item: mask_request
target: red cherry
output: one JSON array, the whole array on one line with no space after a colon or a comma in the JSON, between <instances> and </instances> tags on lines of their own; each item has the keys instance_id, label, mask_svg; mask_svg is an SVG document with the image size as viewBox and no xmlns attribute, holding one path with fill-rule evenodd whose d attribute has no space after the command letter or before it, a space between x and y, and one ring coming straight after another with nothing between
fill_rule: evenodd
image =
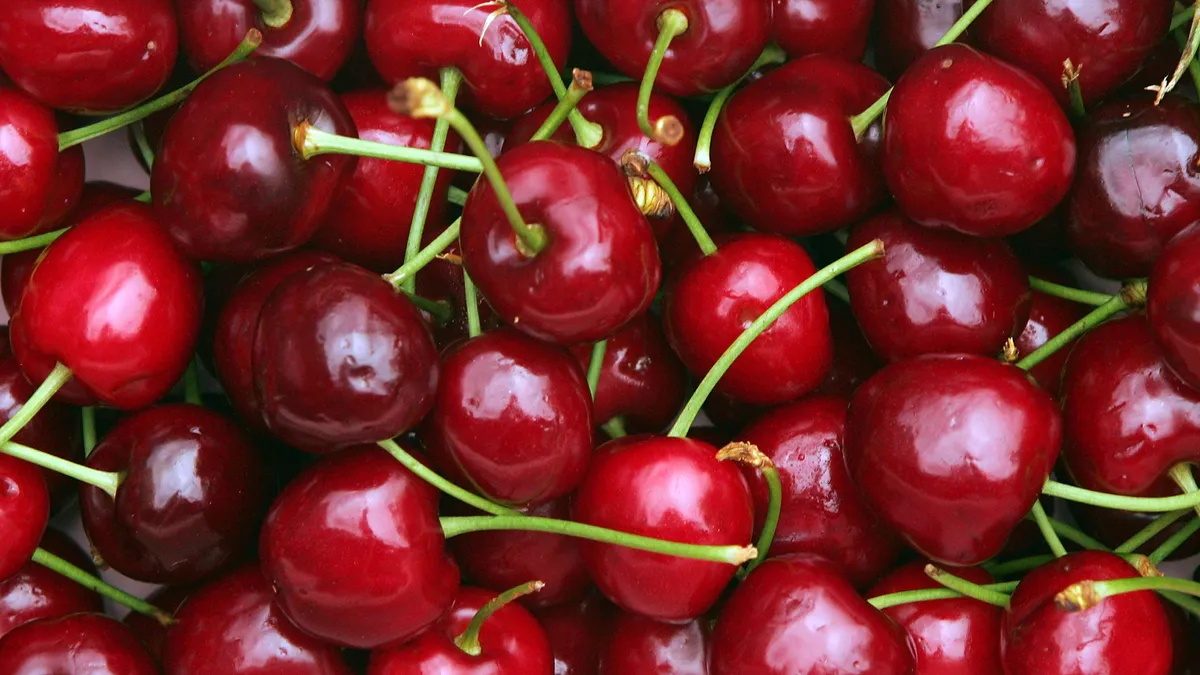
<instances>
[{"instance_id":1,"label":"red cherry","mask_svg":"<svg viewBox=\"0 0 1200 675\"><path fill-rule=\"evenodd\" d=\"M1015 343L1019 354L1028 355L1062 332L1085 315L1086 309L1079 304L1040 292L1033 291L1030 306L1029 319ZM1059 390L1063 372L1070 350L1070 343L1030 369L1029 373L1036 382L1052 396L1057 397Z\"/></svg>"},{"instance_id":2,"label":"red cherry","mask_svg":"<svg viewBox=\"0 0 1200 675\"><path fill-rule=\"evenodd\" d=\"M163 626L157 619L137 612L131 612L122 620L136 635L148 652L158 663L162 663L169 629ZM154 591L146 600L173 618L182 606L198 589L193 586L166 586Z\"/></svg>"},{"instance_id":3,"label":"red cherry","mask_svg":"<svg viewBox=\"0 0 1200 675\"><path fill-rule=\"evenodd\" d=\"M601 659L600 675L622 675L630 673L653 673L665 675L709 675L709 632L702 619L680 624L666 624L634 614L618 611L613 624L611 637Z\"/></svg>"},{"instance_id":4,"label":"red cherry","mask_svg":"<svg viewBox=\"0 0 1200 675\"><path fill-rule=\"evenodd\" d=\"M82 612L103 612L103 603L100 595L57 573L42 565L30 561L14 574L0 581L0 638L17 627L39 619L61 617ZM94 568L89 557L69 537L47 528L40 544L42 548L93 574Z\"/></svg>"},{"instance_id":5,"label":"red cherry","mask_svg":"<svg viewBox=\"0 0 1200 675\"><path fill-rule=\"evenodd\" d=\"M79 200L83 185L83 156L80 148L73 148L60 152L58 148L58 125L52 112L21 91L10 87L0 87L0 186L0 240L19 239L51 230ZM3 42L4 25L0 23L0 46Z\"/></svg>"},{"instance_id":6,"label":"red cherry","mask_svg":"<svg viewBox=\"0 0 1200 675\"><path fill-rule=\"evenodd\" d=\"M932 560L955 565L975 565L999 553L1009 535L1031 508L1054 465L1062 437L1062 421L1056 403L1016 367L975 355L927 355L889 365L861 386L852 399L847 420L845 457L850 474L866 503L915 548Z\"/></svg>"},{"instance_id":7,"label":"red cherry","mask_svg":"<svg viewBox=\"0 0 1200 675\"><path fill-rule=\"evenodd\" d=\"M1193 226L1187 228L1169 242L1156 262L1150 276L1146 307L1151 328L1167 362L1175 374L1195 389L1200 389L1200 323L1197 319L1200 296L1197 291L1200 286L1200 227Z\"/></svg>"},{"instance_id":8,"label":"red cherry","mask_svg":"<svg viewBox=\"0 0 1200 675\"><path fill-rule=\"evenodd\" d=\"M43 619L25 624L7 633L0 641L0 672L16 675L34 675L44 673L61 673L67 675L82 675L86 673L109 673L125 675L158 675L158 668L129 628L117 621L101 614L81 613L63 617Z\"/></svg>"},{"instance_id":9,"label":"red cherry","mask_svg":"<svg viewBox=\"0 0 1200 675\"><path fill-rule=\"evenodd\" d=\"M935 46L964 13L964 0L876 0L874 14L875 33L874 45L877 69L890 79L895 80L920 56Z\"/></svg>"},{"instance_id":10,"label":"red cherry","mask_svg":"<svg viewBox=\"0 0 1200 675\"><path fill-rule=\"evenodd\" d=\"M603 652L611 630L611 616L616 611L599 593L593 593L576 602L535 610L536 616L550 643L554 659L554 675L598 675Z\"/></svg>"},{"instance_id":11,"label":"red cherry","mask_svg":"<svg viewBox=\"0 0 1200 675\"><path fill-rule=\"evenodd\" d=\"M847 2L836 0L773 0L772 38L789 56L798 57L810 54L829 54L852 60L861 60L864 53L876 0L854 0Z\"/></svg>"},{"instance_id":12,"label":"red cherry","mask_svg":"<svg viewBox=\"0 0 1200 675\"><path fill-rule=\"evenodd\" d=\"M888 185L902 211L919 224L979 236L1002 236L1024 230L1051 212L1071 187L1076 156L1074 135L1065 114L1045 87L1030 75L999 60L963 45L952 44L933 49L919 58L898 82L889 101L884 136L883 169Z\"/></svg>"},{"instance_id":13,"label":"red cherry","mask_svg":"<svg viewBox=\"0 0 1200 675\"><path fill-rule=\"evenodd\" d=\"M841 576L836 565L814 554L792 554L769 559L753 571L731 596L719 614L712 640L712 675L816 673L878 675L907 675L914 670L902 630L859 597L851 584Z\"/></svg>"},{"instance_id":14,"label":"red cherry","mask_svg":"<svg viewBox=\"0 0 1200 675\"><path fill-rule=\"evenodd\" d=\"M83 449L78 410L51 399L13 438L14 441L59 457L78 462L83 462ZM36 389L23 375L15 359L9 356L0 359L0 420L8 420L21 409ZM52 506L62 506L64 501L75 493L76 482L60 473L42 468L42 474L50 493Z\"/></svg>"}]
</instances>

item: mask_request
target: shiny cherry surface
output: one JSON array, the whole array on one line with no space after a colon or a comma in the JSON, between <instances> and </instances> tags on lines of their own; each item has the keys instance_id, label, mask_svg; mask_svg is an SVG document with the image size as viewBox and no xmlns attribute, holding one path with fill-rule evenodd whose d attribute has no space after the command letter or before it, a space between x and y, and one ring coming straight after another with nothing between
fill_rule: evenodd
<instances>
[{"instance_id":1,"label":"shiny cherry surface","mask_svg":"<svg viewBox=\"0 0 1200 675\"><path fill-rule=\"evenodd\" d=\"M653 673L657 675L709 675L709 631L705 626L705 619L699 619L681 624L663 623L634 614L618 611L614 620L607 648L603 654L599 671L601 675L623 675L629 673Z\"/></svg>"},{"instance_id":2,"label":"shiny cherry surface","mask_svg":"<svg viewBox=\"0 0 1200 675\"><path fill-rule=\"evenodd\" d=\"M0 88L0 240L18 239L50 230L80 196L82 183L72 185L66 204L55 202L60 173L69 163L72 151L58 152L58 125L51 111L20 90L8 86ZM0 23L0 36L4 29Z\"/></svg>"},{"instance_id":3,"label":"shiny cherry surface","mask_svg":"<svg viewBox=\"0 0 1200 675\"><path fill-rule=\"evenodd\" d=\"M1014 342L1020 355L1028 355L1062 332L1084 316L1087 312L1087 308L1077 303L1033 290L1030 306L1029 318L1023 330ZM1052 396L1057 397L1060 387L1063 371L1073 343L1068 344L1030 369L1029 373L1036 382Z\"/></svg>"},{"instance_id":4,"label":"shiny cherry surface","mask_svg":"<svg viewBox=\"0 0 1200 675\"><path fill-rule=\"evenodd\" d=\"M877 0L773 0L772 38L790 57L798 57L810 54L829 54L856 61L862 59L867 42L871 19Z\"/></svg>"},{"instance_id":5,"label":"shiny cherry surface","mask_svg":"<svg viewBox=\"0 0 1200 675\"><path fill-rule=\"evenodd\" d=\"M114 619L95 613L80 613L62 617L42 619L28 623L9 632L0 641L0 671L8 675L91 675L95 674L146 675L158 675L159 671L152 659L129 628Z\"/></svg>"},{"instance_id":6,"label":"shiny cherry surface","mask_svg":"<svg viewBox=\"0 0 1200 675\"><path fill-rule=\"evenodd\" d=\"M75 462L83 462L83 449L78 410L52 399L13 437L14 441ZM15 359L10 355L0 359L0 420L10 419L28 400L36 389L23 375ZM78 482L57 472L47 469L41 469L54 506L61 506L67 497L74 494Z\"/></svg>"},{"instance_id":7,"label":"shiny cherry surface","mask_svg":"<svg viewBox=\"0 0 1200 675\"><path fill-rule=\"evenodd\" d=\"M1149 281L1146 309L1151 328L1167 362L1175 374L1195 389L1200 389L1200 226L1190 226L1170 241L1154 264Z\"/></svg>"},{"instance_id":8,"label":"shiny cherry surface","mask_svg":"<svg viewBox=\"0 0 1200 675\"><path fill-rule=\"evenodd\" d=\"M934 46L964 13L964 0L876 0L874 11L874 45L877 69L890 79L895 80L919 57Z\"/></svg>"},{"instance_id":9,"label":"shiny cherry surface","mask_svg":"<svg viewBox=\"0 0 1200 675\"><path fill-rule=\"evenodd\" d=\"M0 637L20 626L39 619L65 616L82 612L103 612L103 602L98 594L40 564L29 561L14 574L0 581ZM40 544L42 548L91 573L95 573L91 559L69 537L51 529L46 529Z\"/></svg>"},{"instance_id":10,"label":"shiny cherry surface","mask_svg":"<svg viewBox=\"0 0 1200 675\"><path fill-rule=\"evenodd\" d=\"M6 455L0 455L0 534L6 545L0 553L0 579L4 579L14 574L29 562L42 537L48 523L50 508L49 491L39 469L31 464Z\"/></svg>"},{"instance_id":11,"label":"shiny cherry surface","mask_svg":"<svg viewBox=\"0 0 1200 675\"><path fill-rule=\"evenodd\" d=\"M550 643L554 662L554 675L598 675L602 656L611 631L612 617L616 611L599 593L592 592L579 601L537 610L535 614Z\"/></svg>"}]
</instances>

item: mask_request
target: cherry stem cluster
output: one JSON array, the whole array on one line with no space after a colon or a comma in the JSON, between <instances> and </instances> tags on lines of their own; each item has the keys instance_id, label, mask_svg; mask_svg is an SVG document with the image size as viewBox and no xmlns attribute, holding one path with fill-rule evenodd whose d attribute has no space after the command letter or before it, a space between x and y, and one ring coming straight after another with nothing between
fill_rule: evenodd
<instances>
[{"instance_id":1,"label":"cherry stem cluster","mask_svg":"<svg viewBox=\"0 0 1200 675\"><path fill-rule=\"evenodd\" d=\"M1055 604L1060 610L1073 612L1086 610L1095 606L1107 598L1126 593L1145 591L1168 591L1189 596L1200 596L1200 583L1190 580L1165 576L1146 576L1100 581L1087 580L1073 584L1055 596Z\"/></svg>"},{"instance_id":2,"label":"cherry stem cluster","mask_svg":"<svg viewBox=\"0 0 1200 675\"><path fill-rule=\"evenodd\" d=\"M383 277L398 290L402 288L415 287L415 278L417 273L441 254L458 239L460 230L461 218L454 221L440 234L425 247L419 249L416 254L408 258L404 264L395 271Z\"/></svg>"},{"instance_id":3,"label":"cherry stem cluster","mask_svg":"<svg viewBox=\"0 0 1200 675\"><path fill-rule=\"evenodd\" d=\"M1009 595L982 585L976 584L930 564L925 566L924 570L927 576L943 586L954 591L963 596L971 598L988 604L1007 609L1009 605Z\"/></svg>"},{"instance_id":4,"label":"cherry stem cluster","mask_svg":"<svg viewBox=\"0 0 1200 675\"><path fill-rule=\"evenodd\" d=\"M705 256L716 251L716 246L687 200L664 169L646 155L635 149L630 149L623 154L622 159L623 168L628 175L636 177L647 176L663 189L683 220L690 233Z\"/></svg>"},{"instance_id":5,"label":"cherry stem cluster","mask_svg":"<svg viewBox=\"0 0 1200 675\"><path fill-rule=\"evenodd\" d=\"M1183 509L1194 509L1200 502L1200 491L1168 497L1136 497L1112 494L1085 489L1048 479L1042 489L1042 494L1099 507L1117 510L1156 513L1163 513Z\"/></svg>"},{"instance_id":6,"label":"cherry stem cluster","mask_svg":"<svg viewBox=\"0 0 1200 675\"><path fill-rule=\"evenodd\" d=\"M592 77L590 72L576 68L572 73L572 81L565 94L558 102L550 114L530 138L531 141L547 140L553 136L572 111L576 110L579 103L593 88Z\"/></svg>"},{"instance_id":7,"label":"cherry stem cluster","mask_svg":"<svg viewBox=\"0 0 1200 675\"><path fill-rule=\"evenodd\" d=\"M112 586L95 576L59 557L39 547L35 552L31 560L67 578L84 587L94 591L138 613L151 617L165 627L173 624L173 619L160 609L149 603L126 592Z\"/></svg>"},{"instance_id":8,"label":"cherry stem cluster","mask_svg":"<svg viewBox=\"0 0 1200 675\"><path fill-rule=\"evenodd\" d=\"M1178 520L1192 511L1191 509L1181 509L1176 511L1165 513L1152 521L1116 548L1113 552L1120 553L1132 553L1169 527Z\"/></svg>"},{"instance_id":9,"label":"cherry stem cluster","mask_svg":"<svg viewBox=\"0 0 1200 675\"><path fill-rule=\"evenodd\" d=\"M91 406L86 406L81 408L81 421L83 449L85 458L89 456L97 445L97 435L95 415L95 408Z\"/></svg>"},{"instance_id":10,"label":"cherry stem cluster","mask_svg":"<svg viewBox=\"0 0 1200 675\"><path fill-rule=\"evenodd\" d=\"M938 589L922 589L903 591L867 598L867 602L877 609L882 610L895 606L919 602L942 600L960 599L966 597L963 594L949 588L942 588ZM1001 594L1011 594L1020 582L1012 581L979 586L981 588Z\"/></svg>"}]
</instances>

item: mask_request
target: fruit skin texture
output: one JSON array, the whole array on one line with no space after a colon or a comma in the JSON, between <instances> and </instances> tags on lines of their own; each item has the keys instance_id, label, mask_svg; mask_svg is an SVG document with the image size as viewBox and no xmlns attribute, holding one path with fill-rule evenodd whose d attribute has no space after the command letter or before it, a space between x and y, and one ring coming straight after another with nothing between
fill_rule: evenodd
<instances>
[{"instance_id":1,"label":"fruit skin texture","mask_svg":"<svg viewBox=\"0 0 1200 675\"><path fill-rule=\"evenodd\" d=\"M124 675L158 675L159 670L131 630L119 622L102 614L82 613L63 617L43 619L26 624L7 633L0 641L0 671L9 675L43 675L47 673L108 673Z\"/></svg>"},{"instance_id":2,"label":"fruit skin texture","mask_svg":"<svg viewBox=\"0 0 1200 675\"><path fill-rule=\"evenodd\" d=\"M598 593L593 591L579 601L538 610L535 613L550 642L554 659L554 675L598 675L602 656L611 632L612 618L617 611Z\"/></svg>"},{"instance_id":3,"label":"fruit skin texture","mask_svg":"<svg viewBox=\"0 0 1200 675\"><path fill-rule=\"evenodd\" d=\"M601 660L600 675L622 675L630 673L653 673L661 675L708 675L709 631L703 618L683 624L668 624L625 612L618 612L612 623L612 634Z\"/></svg>"},{"instance_id":4,"label":"fruit skin texture","mask_svg":"<svg viewBox=\"0 0 1200 675\"><path fill-rule=\"evenodd\" d=\"M965 45L953 44L933 49L918 59L898 81L888 105L883 146L883 169L887 183L901 210L920 225L978 236L1003 236L1022 231L1050 213L1066 194L1074 176L1076 153L1074 134L1064 112L1043 85L1028 74Z\"/></svg>"},{"instance_id":5,"label":"fruit skin texture","mask_svg":"<svg viewBox=\"0 0 1200 675\"><path fill-rule=\"evenodd\" d=\"M0 581L0 638L15 628L35 620L85 612L103 613L103 600L98 594L37 563L29 561L14 574ZM95 575L94 566L90 558L69 537L47 528L40 544L42 548Z\"/></svg>"},{"instance_id":6,"label":"fruit skin texture","mask_svg":"<svg viewBox=\"0 0 1200 675\"><path fill-rule=\"evenodd\" d=\"M0 579L7 579L29 562L43 535L49 518L50 506L49 492L39 469L31 464L7 455L0 455L0 533L6 545L0 553Z\"/></svg>"},{"instance_id":7,"label":"fruit skin texture","mask_svg":"<svg viewBox=\"0 0 1200 675\"><path fill-rule=\"evenodd\" d=\"M83 187L83 158L81 149L77 147L59 152L58 146L58 125L52 112L18 89L0 85L0 240L20 239L50 230L68 213L80 199Z\"/></svg>"},{"instance_id":8,"label":"fruit skin texture","mask_svg":"<svg viewBox=\"0 0 1200 675\"><path fill-rule=\"evenodd\" d=\"M964 0L876 0L874 12L874 46L878 71L894 81L919 57L934 46L963 14Z\"/></svg>"},{"instance_id":9,"label":"fruit skin texture","mask_svg":"<svg viewBox=\"0 0 1200 675\"><path fill-rule=\"evenodd\" d=\"M1019 354L1028 355L1043 345L1080 319L1087 313L1087 308L1079 304L1034 290L1030 304L1029 320L1015 342ZM1057 397L1060 387L1063 371L1072 347L1073 343L1067 345L1033 367L1028 371L1034 380L1052 396Z\"/></svg>"},{"instance_id":10,"label":"fruit skin texture","mask_svg":"<svg viewBox=\"0 0 1200 675\"><path fill-rule=\"evenodd\" d=\"M877 0L773 0L772 39L793 58L810 54L830 54L857 61L862 59L868 38L871 19Z\"/></svg>"},{"instance_id":11,"label":"fruit skin texture","mask_svg":"<svg viewBox=\"0 0 1200 675\"><path fill-rule=\"evenodd\" d=\"M1200 226L1192 225L1171 240L1155 263L1149 281L1146 305L1150 326L1167 362L1178 377L1195 389L1200 390L1200 321L1196 321L1200 311Z\"/></svg>"},{"instance_id":12,"label":"fruit skin texture","mask_svg":"<svg viewBox=\"0 0 1200 675\"><path fill-rule=\"evenodd\" d=\"M869 506L900 533L908 543L935 562L959 566L979 564L1000 552L1010 534L1029 512L1057 458L1064 426L1055 402L1017 368L986 357L967 355L926 355L889 365L861 386L852 399L848 415L845 456L852 480Z\"/></svg>"}]
</instances>

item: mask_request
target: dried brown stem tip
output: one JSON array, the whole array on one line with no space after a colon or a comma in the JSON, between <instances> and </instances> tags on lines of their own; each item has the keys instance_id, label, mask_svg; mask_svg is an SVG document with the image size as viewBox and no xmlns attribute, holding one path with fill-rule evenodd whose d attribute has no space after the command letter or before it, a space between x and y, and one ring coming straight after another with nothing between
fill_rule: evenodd
<instances>
[{"instance_id":1,"label":"dried brown stem tip","mask_svg":"<svg viewBox=\"0 0 1200 675\"><path fill-rule=\"evenodd\" d=\"M1082 68L1082 66L1076 66L1069 58L1063 61L1063 73L1061 77L1061 82L1064 88L1069 88L1071 84L1079 79Z\"/></svg>"},{"instance_id":2,"label":"dried brown stem tip","mask_svg":"<svg viewBox=\"0 0 1200 675\"><path fill-rule=\"evenodd\" d=\"M1007 363L1011 364L1016 362L1020 359L1020 354L1013 338L1009 337L1005 343L1001 355L1003 360Z\"/></svg>"},{"instance_id":3,"label":"dried brown stem tip","mask_svg":"<svg viewBox=\"0 0 1200 675\"><path fill-rule=\"evenodd\" d=\"M772 465L771 460L754 445L750 443L734 441L724 446L716 455L717 461L726 461L731 460L741 464L755 468L761 468Z\"/></svg>"},{"instance_id":4,"label":"dried brown stem tip","mask_svg":"<svg viewBox=\"0 0 1200 675\"><path fill-rule=\"evenodd\" d=\"M1142 555L1135 555L1130 560L1131 564L1136 568L1140 576L1147 578L1155 578L1164 576L1163 572L1146 556Z\"/></svg>"},{"instance_id":5,"label":"dried brown stem tip","mask_svg":"<svg viewBox=\"0 0 1200 675\"><path fill-rule=\"evenodd\" d=\"M650 159L636 149L629 149L624 152L621 158L621 164L623 169L627 176L631 176L644 177L648 170Z\"/></svg>"},{"instance_id":6,"label":"dried brown stem tip","mask_svg":"<svg viewBox=\"0 0 1200 675\"><path fill-rule=\"evenodd\" d=\"M427 78L409 78L394 87L389 93L388 102L390 109L396 113L410 116L414 118L438 118L447 114L453 109L436 84Z\"/></svg>"},{"instance_id":7,"label":"dried brown stem tip","mask_svg":"<svg viewBox=\"0 0 1200 675\"><path fill-rule=\"evenodd\" d=\"M681 141L684 135L684 128L679 119L672 115L669 115L658 118L653 124L654 140L666 146L675 146Z\"/></svg>"},{"instance_id":8,"label":"dried brown stem tip","mask_svg":"<svg viewBox=\"0 0 1200 675\"><path fill-rule=\"evenodd\" d=\"M572 71L572 77L574 86L585 91L592 91L594 87L593 75L590 71L574 68Z\"/></svg>"},{"instance_id":9,"label":"dried brown stem tip","mask_svg":"<svg viewBox=\"0 0 1200 675\"><path fill-rule=\"evenodd\" d=\"M294 149L303 156L305 155L305 143L308 131L311 125L308 121L302 121L293 128L292 141Z\"/></svg>"},{"instance_id":10,"label":"dried brown stem tip","mask_svg":"<svg viewBox=\"0 0 1200 675\"><path fill-rule=\"evenodd\" d=\"M1086 610L1098 604L1101 600L1095 588L1095 582L1089 580L1073 584L1055 596L1055 605L1059 610L1073 612Z\"/></svg>"},{"instance_id":11,"label":"dried brown stem tip","mask_svg":"<svg viewBox=\"0 0 1200 675\"><path fill-rule=\"evenodd\" d=\"M738 555L735 559L731 561L734 565L739 566L753 560L757 559L758 555L758 550L755 546L751 545L740 548Z\"/></svg>"}]
</instances>

